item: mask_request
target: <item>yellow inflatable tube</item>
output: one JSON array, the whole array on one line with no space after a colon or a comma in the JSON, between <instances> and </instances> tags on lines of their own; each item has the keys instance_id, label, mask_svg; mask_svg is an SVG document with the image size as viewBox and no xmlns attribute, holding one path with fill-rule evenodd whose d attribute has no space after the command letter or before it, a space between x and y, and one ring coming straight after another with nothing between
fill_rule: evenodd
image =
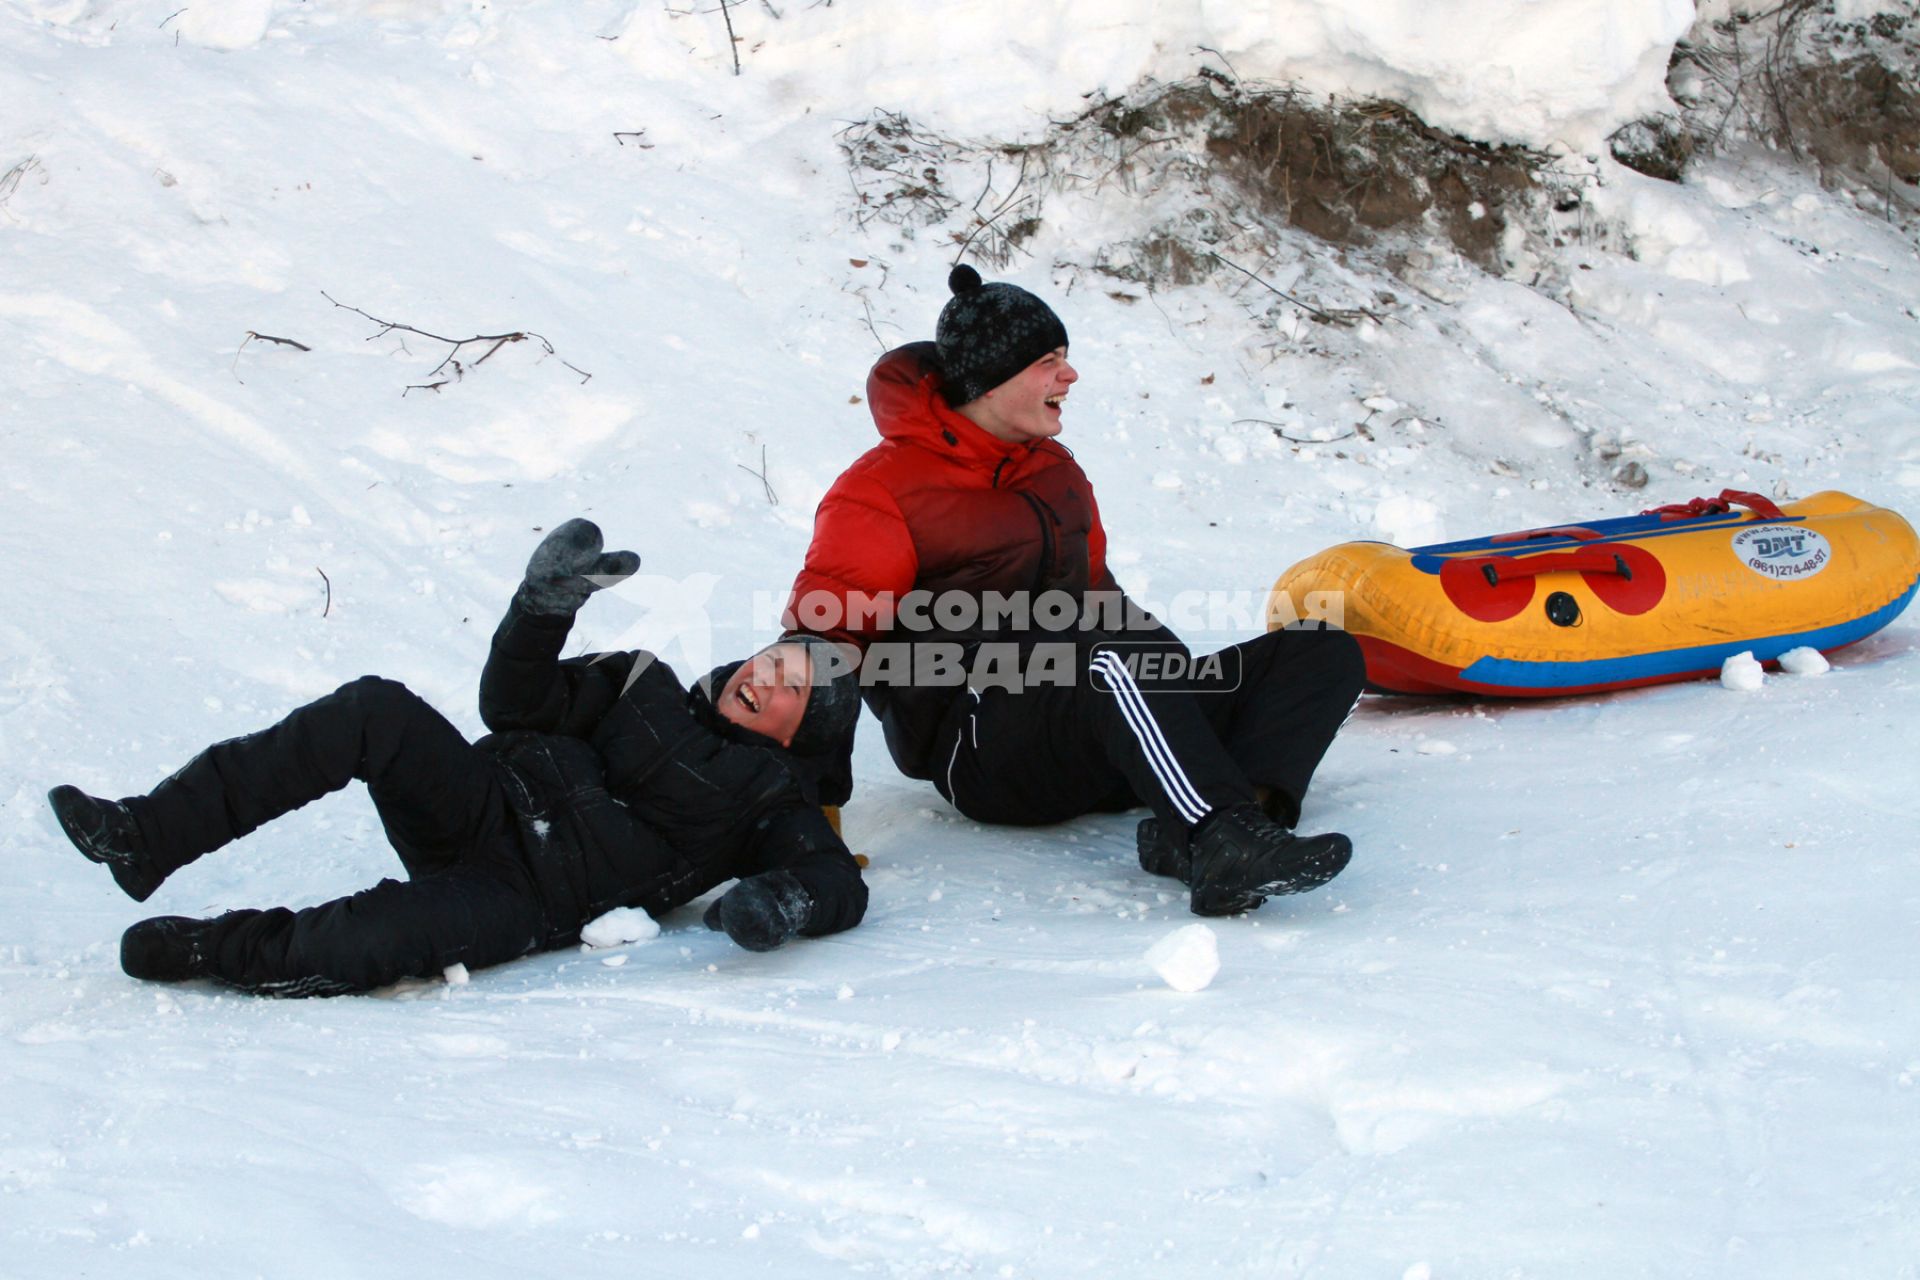
<instances>
[{"instance_id":1,"label":"yellow inflatable tube","mask_svg":"<svg viewBox=\"0 0 1920 1280\"><path fill-rule=\"evenodd\" d=\"M1370 685L1388 691L1534 697L1594 692L1717 674L1726 657L1748 650L1765 663L1798 646L1830 651L1861 640L1891 622L1913 597L1920 574L1920 538L1899 514L1832 490L1781 506L1755 494L1726 490L1721 495L1617 518L1410 549L1358 541L1330 548L1290 568L1275 584L1267 605L1270 630L1304 616L1334 611L1364 649Z\"/></svg>"}]
</instances>

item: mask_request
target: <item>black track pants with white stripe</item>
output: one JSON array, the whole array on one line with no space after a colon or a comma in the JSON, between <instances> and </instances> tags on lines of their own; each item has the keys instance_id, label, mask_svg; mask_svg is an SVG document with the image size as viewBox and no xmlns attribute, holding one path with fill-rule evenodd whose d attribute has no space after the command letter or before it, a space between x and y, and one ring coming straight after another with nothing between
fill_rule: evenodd
<instances>
[{"instance_id":1,"label":"black track pants with white stripe","mask_svg":"<svg viewBox=\"0 0 1920 1280\"><path fill-rule=\"evenodd\" d=\"M1140 656L1157 646L1125 643L1096 643L1078 651L1072 682L966 692L950 715L944 767L935 784L963 815L988 823L1035 824L1060 821L1092 811L1114 811L1145 804L1164 822L1190 828L1214 808L1254 800L1256 785L1270 792L1269 810L1292 826L1313 774L1360 694L1365 672L1358 645L1344 631L1274 631L1221 651L1219 662L1187 667L1175 677Z\"/></svg>"},{"instance_id":2,"label":"black track pants with white stripe","mask_svg":"<svg viewBox=\"0 0 1920 1280\"><path fill-rule=\"evenodd\" d=\"M302 707L268 730L211 746L148 795L127 798L148 848L169 868L181 865L358 778L368 783L377 811L410 876L306 909L233 910L217 920L209 945L210 976L245 990L274 995L324 995L366 991L409 977L437 975L456 961L476 969L536 950L548 930L542 909L518 851L517 821L492 755L472 745L434 708L397 682L367 676Z\"/></svg>"}]
</instances>

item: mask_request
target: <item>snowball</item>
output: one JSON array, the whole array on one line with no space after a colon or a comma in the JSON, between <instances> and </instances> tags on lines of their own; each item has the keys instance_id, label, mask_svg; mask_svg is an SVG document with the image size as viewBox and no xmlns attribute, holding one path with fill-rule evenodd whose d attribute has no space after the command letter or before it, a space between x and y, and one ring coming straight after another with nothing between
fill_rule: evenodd
<instances>
[{"instance_id":1,"label":"snowball","mask_svg":"<svg viewBox=\"0 0 1920 1280\"><path fill-rule=\"evenodd\" d=\"M1763 668L1751 651L1744 651L1728 657L1723 664L1720 677L1722 685L1727 689L1746 692L1760 690L1764 680Z\"/></svg>"},{"instance_id":2,"label":"snowball","mask_svg":"<svg viewBox=\"0 0 1920 1280\"><path fill-rule=\"evenodd\" d=\"M660 934L659 924L643 911L636 908L616 908L589 922L580 932L580 940L587 948L603 948L638 942L650 941Z\"/></svg>"},{"instance_id":3,"label":"snowball","mask_svg":"<svg viewBox=\"0 0 1920 1280\"><path fill-rule=\"evenodd\" d=\"M1778 660L1781 670L1794 675L1816 675L1823 674L1830 670L1830 663L1816 648L1802 646L1790 650L1780 655Z\"/></svg>"},{"instance_id":4,"label":"snowball","mask_svg":"<svg viewBox=\"0 0 1920 1280\"><path fill-rule=\"evenodd\" d=\"M1177 929L1162 938L1146 951L1144 959L1170 987L1177 991L1194 992L1206 988L1218 973L1220 966L1216 934L1207 924L1195 923Z\"/></svg>"},{"instance_id":5,"label":"snowball","mask_svg":"<svg viewBox=\"0 0 1920 1280\"><path fill-rule=\"evenodd\" d=\"M449 985L464 985L470 981L470 975L466 965L457 962L446 967L443 972L444 981Z\"/></svg>"},{"instance_id":6,"label":"snowball","mask_svg":"<svg viewBox=\"0 0 1920 1280\"><path fill-rule=\"evenodd\" d=\"M1374 508L1373 523L1382 540L1404 548L1442 542L1446 536L1440 508L1433 502L1407 494L1390 493Z\"/></svg>"},{"instance_id":7,"label":"snowball","mask_svg":"<svg viewBox=\"0 0 1920 1280\"><path fill-rule=\"evenodd\" d=\"M193 43L212 49L232 51L250 48L259 43L266 34L273 12L273 0L223 0L218 5L197 5L181 10L175 24L181 37Z\"/></svg>"}]
</instances>

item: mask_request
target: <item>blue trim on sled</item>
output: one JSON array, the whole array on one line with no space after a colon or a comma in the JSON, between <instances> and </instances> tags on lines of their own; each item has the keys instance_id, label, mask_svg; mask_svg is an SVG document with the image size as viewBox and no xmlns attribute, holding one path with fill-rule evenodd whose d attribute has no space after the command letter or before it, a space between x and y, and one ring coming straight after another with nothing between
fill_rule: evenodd
<instances>
[{"instance_id":1,"label":"blue trim on sled","mask_svg":"<svg viewBox=\"0 0 1920 1280\"><path fill-rule=\"evenodd\" d=\"M1592 531L1600 536L1583 540L1564 536L1536 538L1521 542L1495 542L1497 535L1408 549L1411 566L1424 574L1437 574L1446 560L1469 554L1508 558L1629 540L1635 541L1770 524L1805 524L1807 517L1793 514L1777 519L1750 516L1742 511L1679 520L1662 520L1658 515L1641 515L1584 522L1578 526Z\"/></svg>"},{"instance_id":2,"label":"blue trim on sled","mask_svg":"<svg viewBox=\"0 0 1920 1280\"><path fill-rule=\"evenodd\" d=\"M1533 689L1578 688L1623 684L1717 671L1728 657L1750 650L1760 662L1772 661L1791 648L1810 647L1825 651L1852 644L1885 627L1902 612L1920 587L1919 579L1897 598L1881 608L1850 622L1789 635L1763 637L1618 658L1563 662L1531 662L1483 657L1461 670L1460 679L1485 686Z\"/></svg>"}]
</instances>

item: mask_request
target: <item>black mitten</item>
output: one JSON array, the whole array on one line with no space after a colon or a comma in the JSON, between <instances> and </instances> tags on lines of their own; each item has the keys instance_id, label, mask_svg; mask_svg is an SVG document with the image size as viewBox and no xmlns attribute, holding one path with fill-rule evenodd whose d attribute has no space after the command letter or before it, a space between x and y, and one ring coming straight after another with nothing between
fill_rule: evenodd
<instances>
[{"instance_id":1,"label":"black mitten","mask_svg":"<svg viewBox=\"0 0 1920 1280\"><path fill-rule=\"evenodd\" d=\"M580 608L592 592L635 573L641 563L638 555L630 551L602 553L603 540L600 528L585 518L572 518L550 532L538 546L529 561L518 599L529 612L549 616L570 616Z\"/></svg>"},{"instance_id":2,"label":"black mitten","mask_svg":"<svg viewBox=\"0 0 1920 1280\"><path fill-rule=\"evenodd\" d=\"M739 946L755 952L772 951L795 936L808 923L813 901L797 877L787 871L773 871L743 879L708 907L703 921L710 930L723 931Z\"/></svg>"}]
</instances>

